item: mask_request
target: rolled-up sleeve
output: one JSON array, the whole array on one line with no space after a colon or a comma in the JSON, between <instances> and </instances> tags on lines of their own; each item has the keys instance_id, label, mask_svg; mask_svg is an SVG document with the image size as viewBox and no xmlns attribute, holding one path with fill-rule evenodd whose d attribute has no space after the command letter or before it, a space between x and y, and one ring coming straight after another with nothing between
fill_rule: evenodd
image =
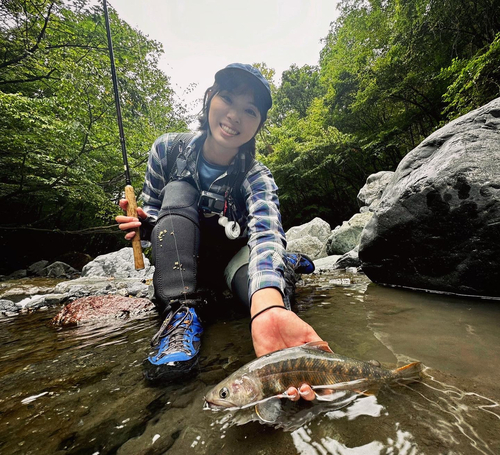
<instances>
[{"instance_id":1,"label":"rolled-up sleeve","mask_svg":"<svg viewBox=\"0 0 500 455\"><path fill-rule=\"evenodd\" d=\"M281 221L281 215L279 209L278 189L270 170L259 164L256 172L251 171L243 183L243 192L246 198L246 204L248 212L248 244L250 252L248 275L249 275L249 300L257 290L270 287L277 288L284 295L285 284L284 275L284 255L286 248L286 240Z\"/></svg>"}]
</instances>

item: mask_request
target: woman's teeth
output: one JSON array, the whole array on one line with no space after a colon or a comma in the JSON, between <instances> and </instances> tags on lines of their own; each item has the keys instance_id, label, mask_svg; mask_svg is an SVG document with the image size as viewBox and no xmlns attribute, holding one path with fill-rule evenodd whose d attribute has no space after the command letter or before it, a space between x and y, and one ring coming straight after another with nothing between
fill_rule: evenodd
<instances>
[{"instance_id":1,"label":"woman's teeth","mask_svg":"<svg viewBox=\"0 0 500 455\"><path fill-rule=\"evenodd\" d=\"M228 134L233 135L239 134L238 133L238 132L223 124L221 124L221 129Z\"/></svg>"}]
</instances>

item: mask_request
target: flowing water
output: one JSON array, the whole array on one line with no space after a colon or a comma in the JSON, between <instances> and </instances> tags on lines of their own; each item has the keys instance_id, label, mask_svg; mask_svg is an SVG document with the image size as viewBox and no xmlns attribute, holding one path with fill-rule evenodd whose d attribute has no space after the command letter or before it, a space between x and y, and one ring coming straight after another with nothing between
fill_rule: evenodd
<instances>
[{"instance_id":1,"label":"flowing water","mask_svg":"<svg viewBox=\"0 0 500 455\"><path fill-rule=\"evenodd\" d=\"M297 312L339 353L362 360L376 359L389 369L415 359L426 365L426 376L422 382L403 387L383 388L378 395L365 397L342 409L325 411L290 432L254 422L232 427L225 414L202 411L204 394L219 381L254 357L248 330L248 317L221 318L206 327L203 341L200 374L180 384L149 386L142 378L142 361L149 353L149 341L160 323L154 315L108 327L53 328L49 322L59 308L0 320L0 454L11 454L298 454L316 455L333 454L490 454L500 454L500 302L456 298L380 287L371 283L362 275L323 274L306 280L298 293ZM351 284L341 283L340 278L350 278Z\"/></svg>"}]
</instances>

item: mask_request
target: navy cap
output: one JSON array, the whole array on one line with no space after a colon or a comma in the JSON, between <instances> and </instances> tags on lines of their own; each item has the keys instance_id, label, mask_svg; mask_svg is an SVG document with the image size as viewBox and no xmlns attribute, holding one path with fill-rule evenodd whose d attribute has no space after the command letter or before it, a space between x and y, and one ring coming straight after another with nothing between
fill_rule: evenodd
<instances>
[{"instance_id":1,"label":"navy cap","mask_svg":"<svg viewBox=\"0 0 500 455\"><path fill-rule=\"evenodd\" d=\"M272 105L272 100L270 87L268 82L259 70L251 65L247 64L237 63L233 63L228 65L224 68L218 71L215 75L215 81L217 82L220 77L225 74L231 71L237 70L238 71L243 71L251 75L257 79L262 87L262 93L267 105L267 109L270 109Z\"/></svg>"}]
</instances>

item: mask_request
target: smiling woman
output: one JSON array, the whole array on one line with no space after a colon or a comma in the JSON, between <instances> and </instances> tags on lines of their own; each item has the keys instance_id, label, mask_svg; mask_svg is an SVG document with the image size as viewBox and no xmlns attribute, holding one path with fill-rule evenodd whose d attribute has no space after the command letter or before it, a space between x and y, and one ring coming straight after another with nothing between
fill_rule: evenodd
<instances>
[{"instance_id":1,"label":"smiling woman","mask_svg":"<svg viewBox=\"0 0 500 455\"><path fill-rule=\"evenodd\" d=\"M140 219L124 216L117 217L121 230L128 230L142 226L143 239L151 239L155 269L154 281L156 304L165 321L152 341L154 352L145 362L146 377L151 380L179 378L196 369L199 357L202 328L199 315L212 306L207 304L207 291L222 291L226 284L237 298L250 309L253 345L258 356L281 349L320 340L316 332L289 309L297 272L315 270L309 260L297 254L291 256L286 253L286 241L281 222L276 184L269 170L255 159L255 136L264 123L272 103L270 85L259 70L250 65L234 63L216 73L214 83L205 93L198 135L167 134L158 138L151 149L142 197L145 205L137 210ZM126 239L133 239L134 231L126 233ZM126 201L120 201L121 208L126 208Z\"/></svg>"}]
</instances>

